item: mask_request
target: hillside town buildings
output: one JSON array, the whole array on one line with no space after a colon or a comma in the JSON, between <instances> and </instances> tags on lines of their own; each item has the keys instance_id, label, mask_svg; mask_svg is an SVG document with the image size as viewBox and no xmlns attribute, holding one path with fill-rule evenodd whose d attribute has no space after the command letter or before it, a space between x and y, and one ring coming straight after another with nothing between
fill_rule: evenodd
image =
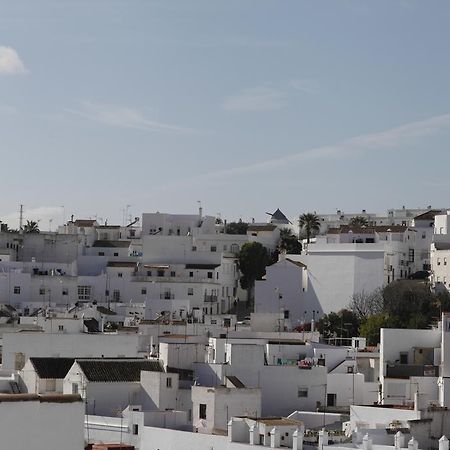
<instances>
[{"instance_id":1,"label":"hillside town buildings","mask_svg":"<svg viewBox=\"0 0 450 450\"><path fill-rule=\"evenodd\" d=\"M449 316L444 312L432 329L382 329L379 345L369 347L365 338L347 335L336 344L325 341L315 327L323 315L346 308L354 294L370 292L401 280L420 279L436 291L448 290L450 247L447 211L438 209L393 210L384 215L361 213L368 221L368 225L351 226L349 214L321 216L321 231L297 254L288 254L279 246L284 227L295 233L294 224L279 209L269 215L268 223L250 223L243 234L226 234L228 224L200 210L194 215L147 213L124 226L101 224L93 219L73 219L54 232L0 232L0 340L2 359L0 374L0 415L3 435L8 436L21 416L27 423L21 440L36 436L36 448L79 448L179 449L241 449L257 447L303 449L308 447L359 448L366 450L431 449L448 450L450 393ZM262 243L273 260L262 279L256 280L253 304L247 304L248 292L240 287L239 253L244 243ZM55 429L43 445L42 429Z\"/></svg>"}]
</instances>

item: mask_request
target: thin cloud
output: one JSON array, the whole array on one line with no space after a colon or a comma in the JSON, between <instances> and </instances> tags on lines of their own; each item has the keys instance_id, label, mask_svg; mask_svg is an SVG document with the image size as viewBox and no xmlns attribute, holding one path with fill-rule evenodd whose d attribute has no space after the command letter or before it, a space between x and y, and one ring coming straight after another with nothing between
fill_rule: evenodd
<instances>
[{"instance_id":1,"label":"thin cloud","mask_svg":"<svg viewBox=\"0 0 450 450\"><path fill-rule=\"evenodd\" d=\"M4 46L0 46L0 75L12 75L23 74L27 72L27 70L24 64L20 58L17 52L13 48Z\"/></svg>"},{"instance_id":2,"label":"thin cloud","mask_svg":"<svg viewBox=\"0 0 450 450\"><path fill-rule=\"evenodd\" d=\"M139 130L155 132L178 133L198 133L198 131L191 128L187 128L150 119L137 109L112 105L96 103L85 101L81 104L81 109L65 109L66 112L113 127L118 127L135 129Z\"/></svg>"},{"instance_id":3,"label":"thin cloud","mask_svg":"<svg viewBox=\"0 0 450 450\"><path fill-rule=\"evenodd\" d=\"M446 114L419 121L413 122L380 132L366 134L351 138L336 144L308 149L297 153L278 158L270 159L245 166L241 166L206 174L191 180L195 182L210 179L229 178L238 176L271 171L323 159L344 159L350 156L359 155L372 150L379 150L398 147L420 138L435 135L446 130L450 130L450 114Z\"/></svg>"},{"instance_id":4,"label":"thin cloud","mask_svg":"<svg viewBox=\"0 0 450 450\"><path fill-rule=\"evenodd\" d=\"M298 91L309 94L315 93L319 87L315 80L307 79L294 79L277 87L271 87L263 86L245 89L235 95L228 97L222 102L221 106L224 110L229 111L243 112L272 111L282 109L288 105L288 100L293 91Z\"/></svg>"},{"instance_id":5,"label":"thin cloud","mask_svg":"<svg viewBox=\"0 0 450 450\"><path fill-rule=\"evenodd\" d=\"M279 110L286 106L287 102L287 98L286 93L279 89L266 87L259 87L242 90L242 92L235 96L230 97L224 100L222 104L223 109L230 111L264 111Z\"/></svg>"}]
</instances>

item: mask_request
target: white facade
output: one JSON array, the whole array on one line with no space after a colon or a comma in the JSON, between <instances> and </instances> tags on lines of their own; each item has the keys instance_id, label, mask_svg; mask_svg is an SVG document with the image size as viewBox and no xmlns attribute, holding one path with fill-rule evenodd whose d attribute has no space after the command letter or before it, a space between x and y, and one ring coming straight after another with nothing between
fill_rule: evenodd
<instances>
[{"instance_id":1,"label":"white facade","mask_svg":"<svg viewBox=\"0 0 450 450\"><path fill-rule=\"evenodd\" d=\"M42 396L27 394L13 394L0 397L0 431L2 448L19 449L25 449L32 448L38 450L58 449L77 450L84 448L84 435L83 431L84 405L79 396L64 396L60 395Z\"/></svg>"}]
</instances>

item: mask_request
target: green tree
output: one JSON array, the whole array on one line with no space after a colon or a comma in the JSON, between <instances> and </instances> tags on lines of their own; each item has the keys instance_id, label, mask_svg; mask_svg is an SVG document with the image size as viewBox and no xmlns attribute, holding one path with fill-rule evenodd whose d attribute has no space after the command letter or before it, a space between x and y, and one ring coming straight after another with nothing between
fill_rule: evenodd
<instances>
[{"instance_id":1,"label":"green tree","mask_svg":"<svg viewBox=\"0 0 450 450\"><path fill-rule=\"evenodd\" d=\"M349 226L355 227L359 227L368 226L368 221L365 217L361 216L354 216L356 217L352 217L349 222Z\"/></svg>"},{"instance_id":2,"label":"green tree","mask_svg":"<svg viewBox=\"0 0 450 450\"><path fill-rule=\"evenodd\" d=\"M358 334L360 323L355 313L347 309L343 309L336 313L332 312L325 315L318 321L317 326L318 331L322 334L324 338L342 337L347 338L358 336Z\"/></svg>"},{"instance_id":3,"label":"green tree","mask_svg":"<svg viewBox=\"0 0 450 450\"><path fill-rule=\"evenodd\" d=\"M302 250L302 246L297 238L289 228L282 228L280 231L280 239L278 247L280 251L284 251L288 254L300 254Z\"/></svg>"},{"instance_id":4,"label":"green tree","mask_svg":"<svg viewBox=\"0 0 450 450\"><path fill-rule=\"evenodd\" d=\"M310 243L310 238L320 230L320 219L316 214L312 213L303 213L299 219L299 223L300 229L304 231L306 235L307 243Z\"/></svg>"},{"instance_id":5,"label":"green tree","mask_svg":"<svg viewBox=\"0 0 450 450\"><path fill-rule=\"evenodd\" d=\"M377 345L380 341L380 328L393 328L393 323L390 317L385 313L379 313L374 315L367 317L361 324L359 331L360 336L366 337L368 345Z\"/></svg>"},{"instance_id":6,"label":"green tree","mask_svg":"<svg viewBox=\"0 0 450 450\"><path fill-rule=\"evenodd\" d=\"M34 221L27 220L27 222L23 228L24 232L27 233L32 234L32 233L36 234L40 232L38 224L38 222Z\"/></svg>"},{"instance_id":7,"label":"green tree","mask_svg":"<svg viewBox=\"0 0 450 450\"><path fill-rule=\"evenodd\" d=\"M431 292L428 284L420 281L412 280L400 280L387 285L383 290L383 312L389 316L393 322L394 326L400 328L426 328L434 316L439 314L436 310L436 295Z\"/></svg>"},{"instance_id":8,"label":"green tree","mask_svg":"<svg viewBox=\"0 0 450 450\"><path fill-rule=\"evenodd\" d=\"M246 235L248 227L248 223L244 222L241 220L237 221L239 222L231 222L226 225L225 229L225 233L228 234L242 235Z\"/></svg>"},{"instance_id":9,"label":"green tree","mask_svg":"<svg viewBox=\"0 0 450 450\"><path fill-rule=\"evenodd\" d=\"M239 255L239 268L242 275L240 279L240 283L242 288L247 290L249 300L253 299L253 293L255 281L261 279L265 274L267 265L269 264L270 260L267 250L263 245L257 242L249 242L242 245Z\"/></svg>"}]
</instances>

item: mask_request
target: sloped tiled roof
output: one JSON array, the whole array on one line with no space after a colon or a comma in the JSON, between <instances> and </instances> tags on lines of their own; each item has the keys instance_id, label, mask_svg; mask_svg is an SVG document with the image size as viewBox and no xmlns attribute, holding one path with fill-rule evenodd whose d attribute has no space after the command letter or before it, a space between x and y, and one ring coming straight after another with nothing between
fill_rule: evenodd
<instances>
[{"instance_id":1,"label":"sloped tiled roof","mask_svg":"<svg viewBox=\"0 0 450 450\"><path fill-rule=\"evenodd\" d=\"M414 216L414 220L434 220L435 216L440 214L444 214L445 213L441 210L430 210L415 217Z\"/></svg>"},{"instance_id":2,"label":"sloped tiled roof","mask_svg":"<svg viewBox=\"0 0 450 450\"><path fill-rule=\"evenodd\" d=\"M93 227L96 220L88 219L76 219L74 223L75 226L87 228L85 227Z\"/></svg>"},{"instance_id":3,"label":"sloped tiled roof","mask_svg":"<svg viewBox=\"0 0 450 450\"><path fill-rule=\"evenodd\" d=\"M137 262L129 261L110 261L107 263L107 267L112 267L133 268L137 266Z\"/></svg>"},{"instance_id":4,"label":"sloped tiled roof","mask_svg":"<svg viewBox=\"0 0 450 450\"><path fill-rule=\"evenodd\" d=\"M164 372L160 361L139 359L141 360L113 359L81 359L77 361L87 379L92 382L140 382L140 371Z\"/></svg>"},{"instance_id":5,"label":"sloped tiled roof","mask_svg":"<svg viewBox=\"0 0 450 450\"><path fill-rule=\"evenodd\" d=\"M328 229L327 234L346 234L350 232L358 234L372 234L377 233L394 232L392 233L405 232L409 228L401 225L391 225L369 226L366 227L358 226L341 225L339 228L332 228Z\"/></svg>"},{"instance_id":6,"label":"sloped tiled roof","mask_svg":"<svg viewBox=\"0 0 450 450\"><path fill-rule=\"evenodd\" d=\"M253 232L264 231L274 231L277 227L277 226L273 224L255 225L249 225L247 231Z\"/></svg>"},{"instance_id":7,"label":"sloped tiled roof","mask_svg":"<svg viewBox=\"0 0 450 450\"><path fill-rule=\"evenodd\" d=\"M92 247L113 248L128 248L130 245L131 241L123 241L103 240L97 240L93 243Z\"/></svg>"},{"instance_id":8,"label":"sloped tiled roof","mask_svg":"<svg viewBox=\"0 0 450 450\"><path fill-rule=\"evenodd\" d=\"M74 358L50 357L33 357L29 359L40 379L64 379L74 362Z\"/></svg>"},{"instance_id":9,"label":"sloped tiled roof","mask_svg":"<svg viewBox=\"0 0 450 450\"><path fill-rule=\"evenodd\" d=\"M236 388L243 389L241 388L245 388L245 386L239 378L235 376L227 376L228 381Z\"/></svg>"},{"instance_id":10,"label":"sloped tiled roof","mask_svg":"<svg viewBox=\"0 0 450 450\"><path fill-rule=\"evenodd\" d=\"M186 264L186 269L208 270L213 270L221 265L219 264L195 264L193 263L189 264L190 263Z\"/></svg>"}]
</instances>

